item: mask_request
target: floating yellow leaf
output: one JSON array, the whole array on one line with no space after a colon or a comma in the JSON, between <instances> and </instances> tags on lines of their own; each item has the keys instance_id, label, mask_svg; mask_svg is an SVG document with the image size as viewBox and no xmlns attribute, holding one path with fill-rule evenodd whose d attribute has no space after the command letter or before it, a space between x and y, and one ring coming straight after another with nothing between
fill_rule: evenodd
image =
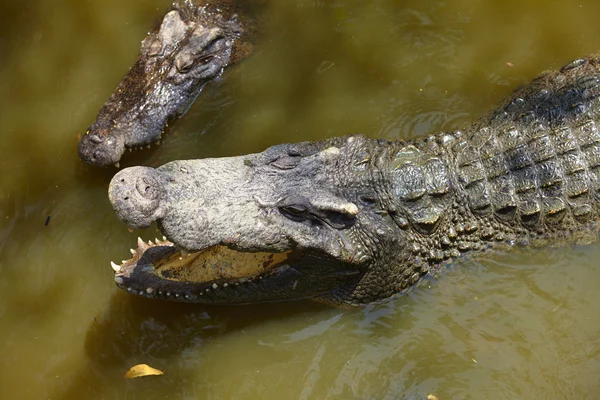
<instances>
[{"instance_id":1,"label":"floating yellow leaf","mask_svg":"<svg viewBox=\"0 0 600 400\"><path fill-rule=\"evenodd\" d=\"M432 394L430 394L427 396L427 400L439 400L438 397Z\"/></svg>"},{"instance_id":2,"label":"floating yellow leaf","mask_svg":"<svg viewBox=\"0 0 600 400\"><path fill-rule=\"evenodd\" d=\"M126 373L124 377L129 379L146 376L155 375L163 375L163 371L153 368L146 364L139 364L130 368Z\"/></svg>"}]
</instances>

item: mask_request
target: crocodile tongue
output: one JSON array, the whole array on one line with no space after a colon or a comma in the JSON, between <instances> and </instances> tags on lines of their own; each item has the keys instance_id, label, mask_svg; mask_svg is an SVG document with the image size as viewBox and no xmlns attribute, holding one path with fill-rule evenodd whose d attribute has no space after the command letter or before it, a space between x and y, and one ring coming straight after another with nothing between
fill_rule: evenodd
<instances>
[{"instance_id":1,"label":"crocodile tongue","mask_svg":"<svg viewBox=\"0 0 600 400\"><path fill-rule=\"evenodd\" d=\"M238 252L230 249L225 246L214 246L204 251L192 253L177 252L169 256L160 259L153 264L156 275L169 280L193 282L208 282L218 280L232 280L257 275L286 260L286 253L252 253Z\"/></svg>"}]
</instances>

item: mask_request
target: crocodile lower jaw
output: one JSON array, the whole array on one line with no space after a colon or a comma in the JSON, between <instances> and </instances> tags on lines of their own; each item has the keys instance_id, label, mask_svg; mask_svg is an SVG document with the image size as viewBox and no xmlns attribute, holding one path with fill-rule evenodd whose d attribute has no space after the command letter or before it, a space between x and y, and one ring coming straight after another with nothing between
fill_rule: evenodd
<instances>
[{"instance_id":1,"label":"crocodile lower jaw","mask_svg":"<svg viewBox=\"0 0 600 400\"><path fill-rule=\"evenodd\" d=\"M166 298L183 301L198 301L199 297L220 290L232 290L241 285L247 285L259 280L268 275L288 266L286 262L292 251L280 253L254 252L245 252L233 250L223 245L216 245L199 252L188 253L177 248L174 244L164 238L146 242L139 238L136 250L130 249L133 257L118 264L110 262L115 274L115 281L118 286L130 292L149 297Z\"/></svg>"}]
</instances>

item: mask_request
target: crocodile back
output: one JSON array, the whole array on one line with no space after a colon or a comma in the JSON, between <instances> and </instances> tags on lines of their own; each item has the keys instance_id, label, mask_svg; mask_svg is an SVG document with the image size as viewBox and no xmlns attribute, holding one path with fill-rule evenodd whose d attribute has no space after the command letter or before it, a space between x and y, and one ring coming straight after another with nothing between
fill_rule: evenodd
<instances>
[{"instance_id":1,"label":"crocodile back","mask_svg":"<svg viewBox=\"0 0 600 400\"><path fill-rule=\"evenodd\" d=\"M454 134L454 142L448 149L450 161L449 165L454 171L458 192L462 193L471 212L489 223L491 230L509 226L517 235L523 231L542 234L560 231L566 235L596 220L599 214L600 166L600 58L592 57L573 61L559 70L543 73L529 84L519 89L488 116L480 120L467 132Z\"/></svg>"}]
</instances>

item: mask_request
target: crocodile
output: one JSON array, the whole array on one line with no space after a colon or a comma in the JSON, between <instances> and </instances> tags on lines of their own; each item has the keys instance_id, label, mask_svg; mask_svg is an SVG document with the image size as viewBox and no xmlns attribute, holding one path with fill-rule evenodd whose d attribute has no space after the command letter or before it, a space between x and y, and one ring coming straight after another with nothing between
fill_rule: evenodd
<instances>
[{"instance_id":1,"label":"crocodile","mask_svg":"<svg viewBox=\"0 0 600 400\"><path fill-rule=\"evenodd\" d=\"M81 137L78 148L79 157L86 163L98 166L118 165L125 151L149 147L155 143L159 143L163 132L170 122L184 114L194 102L206 84L220 76L225 67L235 64L251 53L258 18L253 17L253 4L231 0L209 1L198 5L190 0L175 2L162 19L160 25L153 29L142 42L138 57L109 99L100 109L94 122Z\"/></svg>"},{"instance_id":2,"label":"crocodile","mask_svg":"<svg viewBox=\"0 0 600 400\"><path fill-rule=\"evenodd\" d=\"M520 88L489 113L463 129L406 141L377 140L358 135L339 137L319 141L276 145L256 154L210 159L173 161L156 168L138 166L123 169L114 176L109 186L109 198L118 217L132 228L144 228L156 221L164 237L155 241L139 241L131 259L112 264L117 286L140 296L210 304L236 304L310 298L332 304L352 306L384 301L408 290L428 275L436 275L446 263L464 254L477 254L486 249L543 244L586 243L597 240L600 204L600 56L578 59L557 70L547 71Z\"/></svg>"}]
</instances>

